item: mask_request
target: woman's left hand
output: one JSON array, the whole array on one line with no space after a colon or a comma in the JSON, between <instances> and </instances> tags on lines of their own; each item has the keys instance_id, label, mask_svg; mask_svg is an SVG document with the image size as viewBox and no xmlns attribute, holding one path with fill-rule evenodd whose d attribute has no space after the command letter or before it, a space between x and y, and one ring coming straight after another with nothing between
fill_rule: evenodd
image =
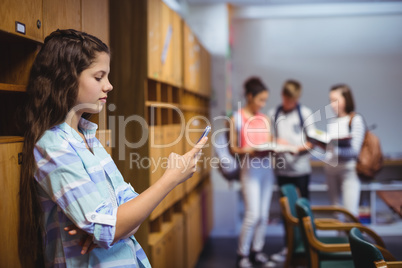
<instances>
[{"instance_id":1,"label":"woman's left hand","mask_svg":"<svg viewBox=\"0 0 402 268\"><path fill-rule=\"evenodd\" d=\"M81 253L83 255L90 252L95 248L99 246L93 242L93 237L74 225L70 225L70 226L64 228L65 231L69 233L68 234L72 236L76 235L80 235L81 237L79 244L82 248Z\"/></svg>"},{"instance_id":2,"label":"woman's left hand","mask_svg":"<svg viewBox=\"0 0 402 268\"><path fill-rule=\"evenodd\" d=\"M308 140L305 144L304 142L304 145L298 147L297 150L298 148L298 153L301 154L299 153L304 153L309 151L313 149L314 145L310 142Z\"/></svg>"}]
</instances>

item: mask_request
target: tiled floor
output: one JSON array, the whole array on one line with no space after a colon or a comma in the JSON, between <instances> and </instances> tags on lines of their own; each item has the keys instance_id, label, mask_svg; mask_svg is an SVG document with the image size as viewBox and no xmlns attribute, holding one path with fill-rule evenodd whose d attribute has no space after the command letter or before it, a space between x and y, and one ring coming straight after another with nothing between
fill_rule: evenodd
<instances>
[{"instance_id":1,"label":"tiled floor","mask_svg":"<svg viewBox=\"0 0 402 268\"><path fill-rule=\"evenodd\" d=\"M210 238L207 242L202 253L201 254L196 268L231 268L235 267L236 255L237 241L237 237L223 238L218 238ZM395 256L397 260L402 260L402 237L398 236L388 236L383 238L388 250ZM284 244L284 238L276 236L274 237L267 237L264 252L269 255L279 252L282 248ZM283 266L278 264L278 268Z\"/></svg>"},{"instance_id":2,"label":"tiled floor","mask_svg":"<svg viewBox=\"0 0 402 268\"><path fill-rule=\"evenodd\" d=\"M207 242L201 255L198 263L196 268L229 268L235 267L236 261L237 238L226 238L210 238ZM271 255L281 250L284 244L284 239L281 237L275 236L277 237L267 237L267 238L264 250L265 254Z\"/></svg>"}]
</instances>

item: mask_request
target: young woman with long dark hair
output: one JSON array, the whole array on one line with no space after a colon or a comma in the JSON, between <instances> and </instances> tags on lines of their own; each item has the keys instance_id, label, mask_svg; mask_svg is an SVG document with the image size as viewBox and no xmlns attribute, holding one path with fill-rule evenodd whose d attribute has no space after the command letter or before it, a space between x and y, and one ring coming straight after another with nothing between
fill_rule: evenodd
<instances>
[{"instance_id":1,"label":"young woman with long dark hair","mask_svg":"<svg viewBox=\"0 0 402 268\"><path fill-rule=\"evenodd\" d=\"M150 267L147 257L133 235L141 224L168 193L176 186L193 175L201 148L206 143L207 138L202 139L194 149L182 156L172 153L169 157L167 170L160 179L141 194L136 193L132 187L124 181L113 160L95 137L97 126L86 119L90 114L99 113L106 103L108 93L113 89L108 79L110 68L110 53L108 48L100 39L85 33L73 30L57 30L47 37L33 64L27 89L28 101L26 112L26 129L23 152L23 163L21 171L19 248L20 258L23 267L30 267L36 262L35 267Z\"/></svg>"}]
</instances>

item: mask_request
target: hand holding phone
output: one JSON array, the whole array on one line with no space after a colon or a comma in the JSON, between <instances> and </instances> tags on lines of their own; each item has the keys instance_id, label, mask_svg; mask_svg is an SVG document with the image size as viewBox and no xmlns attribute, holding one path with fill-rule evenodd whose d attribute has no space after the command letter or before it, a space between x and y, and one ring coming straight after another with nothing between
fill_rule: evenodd
<instances>
[{"instance_id":1,"label":"hand holding phone","mask_svg":"<svg viewBox=\"0 0 402 268\"><path fill-rule=\"evenodd\" d=\"M211 127L209 126L207 126L204 131L200 138L197 142L198 144L200 142L202 138L206 137L209 133L211 129Z\"/></svg>"}]
</instances>

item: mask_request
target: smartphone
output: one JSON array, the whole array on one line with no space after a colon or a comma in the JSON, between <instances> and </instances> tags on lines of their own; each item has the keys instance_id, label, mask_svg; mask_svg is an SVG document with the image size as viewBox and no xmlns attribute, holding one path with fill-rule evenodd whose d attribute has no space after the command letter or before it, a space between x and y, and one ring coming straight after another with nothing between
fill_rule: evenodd
<instances>
[{"instance_id":1,"label":"smartphone","mask_svg":"<svg viewBox=\"0 0 402 268\"><path fill-rule=\"evenodd\" d=\"M200 141L200 140L208 135L211 129L211 127L209 126L207 126L204 131L200 138L197 142L198 144Z\"/></svg>"}]
</instances>

